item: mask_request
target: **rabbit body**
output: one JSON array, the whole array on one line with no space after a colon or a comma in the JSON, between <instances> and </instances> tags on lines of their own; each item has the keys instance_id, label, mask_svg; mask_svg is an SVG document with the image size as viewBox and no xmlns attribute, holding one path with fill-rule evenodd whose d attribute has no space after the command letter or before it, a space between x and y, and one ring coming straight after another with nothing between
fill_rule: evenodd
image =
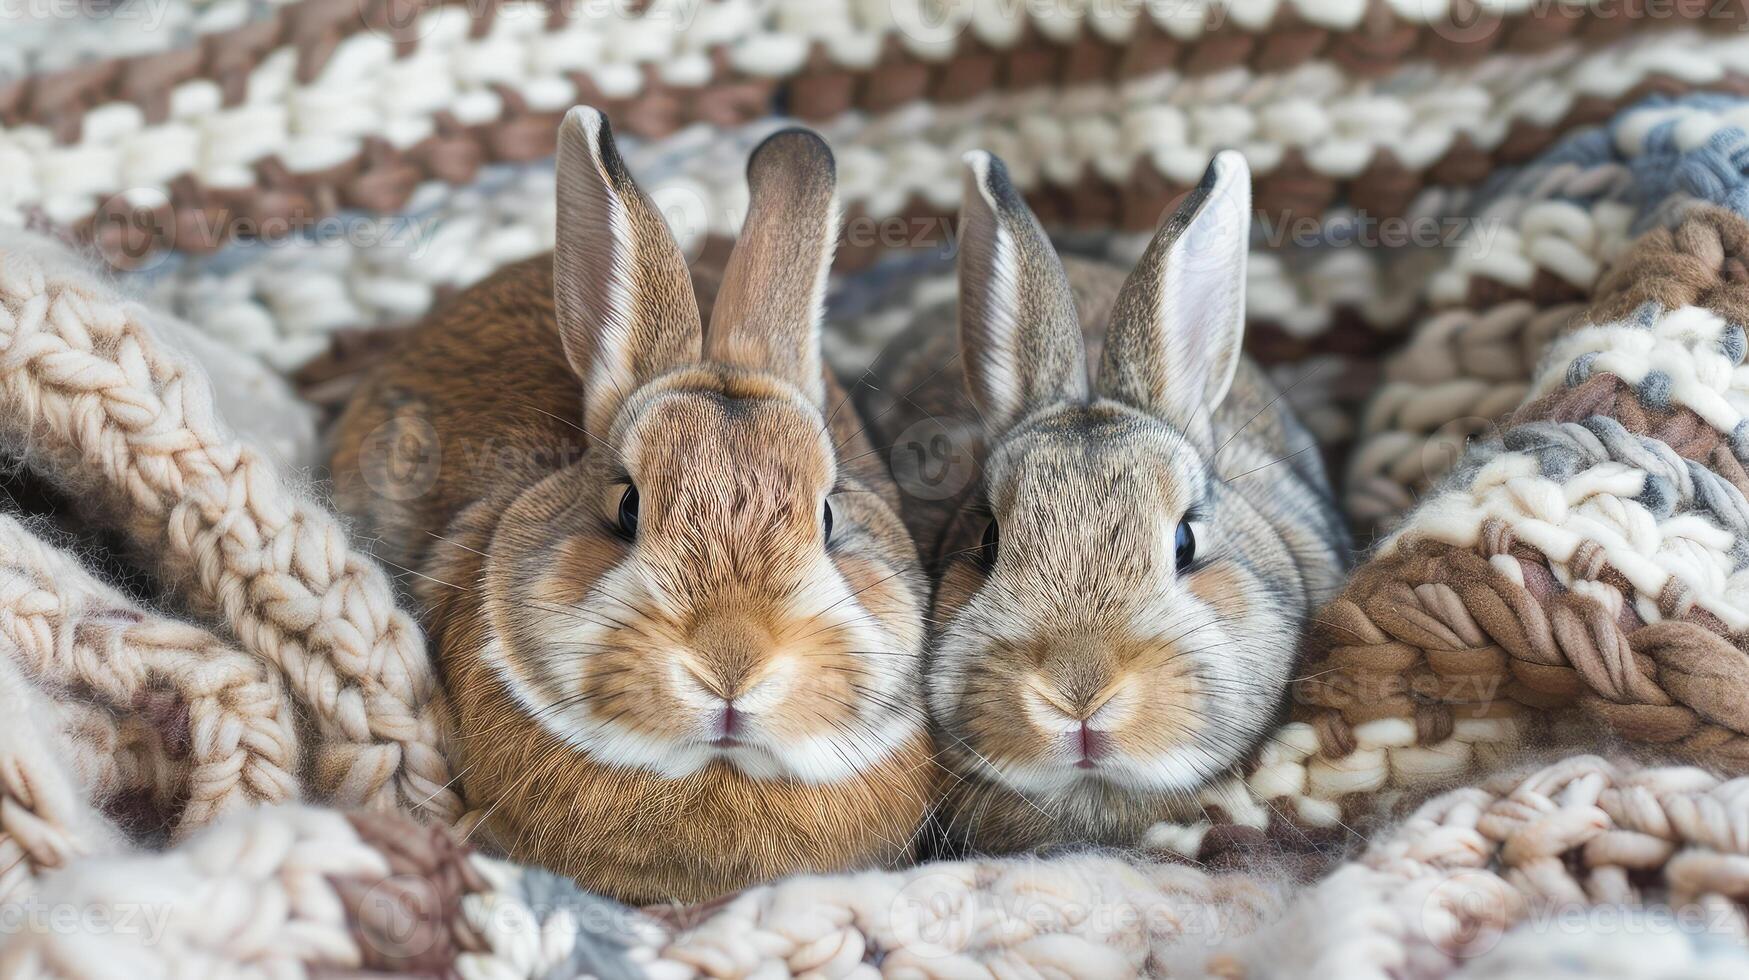
<instances>
[{"instance_id":1,"label":"rabbit body","mask_svg":"<svg viewBox=\"0 0 1749 980\"><path fill-rule=\"evenodd\" d=\"M700 901L783 874L890 863L905 857L931 795L930 745L919 705L924 582L884 470L818 359L818 309L832 243L831 157L811 133L774 136L749 164L754 206L705 335L679 250L625 172L600 117L575 109L561 132L560 252L504 269L434 312L367 381L339 424L333 460L337 502L378 538L377 552L411 573L449 696L456 767L467 800L482 813L485 836L510 856L574 876L588 888L627 902ZM783 288L784 298L763 302L757 291ZM584 228L606 239L565 242Z\"/></svg>"},{"instance_id":2,"label":"rabbit body","mask_svg":"<svg viewBox=\"0 0 1749 980\"><path fill-rule=\"evenodd\" d=\"M1245 236L1229 227L1202 235L1200 256L1181 254L1212 208L1225 207L1227 222L1248 225L1249 200L1210 206L1213 181L1163 230L1133 275L1099 261L1060 261L994 159L974 153L962 214L959 309L938 308L921 315L877 360L858 396L907 494L904 512L935 583L926 688L941 757L957 778L949 788L943 823L956 842L983 851L1027 850L1067 843L1136 844L1159 821L1202 819L1197 791L1255 752L1283 716L1303 624L1343 581L1350 548L1316 446L1264 373L1238 352L1243 303L1209 303L1208 292L1243 290Z\"/></svg>"}]
</instances>

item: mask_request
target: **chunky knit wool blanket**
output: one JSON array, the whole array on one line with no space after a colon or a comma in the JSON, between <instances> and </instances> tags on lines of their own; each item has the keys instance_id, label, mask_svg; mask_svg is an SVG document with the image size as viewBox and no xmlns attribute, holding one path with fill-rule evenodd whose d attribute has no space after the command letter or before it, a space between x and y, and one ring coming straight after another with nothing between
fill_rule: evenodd
<instances>
[{"instance_id":1,"label":"chunky knit wool blanket","mask_svg":"<svg viewBox=\"0 0 1749 980\"><path fill-rule=\"evenodd\" d=\"M1320 0L1130 5L712 0L637 4L122 0L101 19L69 21L49 3L0 9L0 441L12 462L0 533L0 976L415 974L477 977L1028 976L1739 977L1749 961L1749 101L1749 51L1734 8L1579 0L1548 4ZM551 147L558 114L580 100L604 107L627 134L627 160L704 268L737 226L745 149L791 116L821 128L838 152L847 220L830 355L849 377L919 308L953 299L945 258L962 148L995 149L1067 248L1122 257L1219 147L1239 146L1259 177L1249 342L1337 462L1346 508L1370 549L1342 596L1315 617L1289 720L1247 764L1203 790L1204 820L1157 826L1139 850L975 859L782 880L696 908L628 909L470 846L473 806L453 791L442 695L421 635L384 572L326 505L314 461L320 422L375 336L504 263L551 247Z\"/></svg>"}]
</instances>

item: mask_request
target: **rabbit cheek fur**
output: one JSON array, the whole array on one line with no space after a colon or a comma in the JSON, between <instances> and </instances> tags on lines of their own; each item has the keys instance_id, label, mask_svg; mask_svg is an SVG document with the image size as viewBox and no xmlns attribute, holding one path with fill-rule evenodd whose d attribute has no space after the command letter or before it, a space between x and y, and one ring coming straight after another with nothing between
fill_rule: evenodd
<instances>
[{"instance_id":1,"label":"rabbit cheek fur","mask_svg":"<svg viewBox=\"0 0 1749 980\"><path fill-rule=\"evenodd\" d=\"M334 461L338 501L372 527L410 570L444 674L462 790L483 816L483 835L515 859L542 864L624 902L700 901L780 875L892 862L905 856L934 791L920 680L925 582L897 510L897 495L854 416L818 360L818 311L832 242L831 157L816 136L791 131L768 139L749 163L751 210L704 334L682 257L652 207L629 181L599 115L575 109L560 132L560 245L554 259L509 267L444 307L408 336L400 357L378 368L340 424ZM384 427L424 434L439 459L428 493L384 493L379 439ZM634 526L623 518L629 488L637 489ZM804 197L804 215L785 204Z\"/></svg>"},{"instance_id":2,"label":"rabbit cheek fur","mask_svg":"<svg viewBox=\"0 0 1749 980\"><path fill-rule=\"evenodd\" d=\"M1160 820L1202 818L1196 791L1254 751L1283 717L1303 622L1339 586L1349 549L1315 447L1260 371L1240 356L1249 179L1238 156L1222 154L1200 191L1165 226L1113 302L1107 324L1084 335L1075 300L1088 290L1071 280L994 157L971 154L961 227L960 334L968 393L982 420L982 478L938 531L933 651L925 685L942 757L957 776L944 807L948 834L980 851L1021 850L1072 842L1132 845Z\"/></svg>"}]
</instances>

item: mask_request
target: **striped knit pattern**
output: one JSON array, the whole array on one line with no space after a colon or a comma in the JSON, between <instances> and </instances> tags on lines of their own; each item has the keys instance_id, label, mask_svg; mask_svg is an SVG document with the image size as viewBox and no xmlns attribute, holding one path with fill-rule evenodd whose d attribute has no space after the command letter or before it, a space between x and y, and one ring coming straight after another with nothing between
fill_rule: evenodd
<instances>
[{"instance_id":1,"label":"striped knit pattern","mask_svg":"<svg viewBox=\"0 0 1749 980\"><path fill-rule=\"evenodd\" d=\"M1491 425L1532 392L1533 371L1554 336L1582 315L1587 298L1642 232L1675 221L1701 203L1749 215L1749 139L1743 128L1749 121L1741 100L1700 95L1675 100L1653 99L1603 126L1575 135L1533 164L1497 177L1476 206L1467 244L1422 284L1423 302L1430 309L1403 350L1385 359L1383 386L1362 417L1362 438L1346 473L1346 505L1363 526L1389 527L1450 467L1471 435L1498 435Z\"/></svg>"},{"instance_id":2,"label":"striped knit pattern","mask_svg":"<svg viewBox=\"0 0 1749 980\"><path fill-rule=\"evenodd\" d=\"M1743 88L1749 78L1749 43L1721 17L1646 17L1619 4L1391 4L1383 0L1149 4L949 4L945 23L928 4L725 0L650 3L634 14L532 0L466 6L427 0L164 3L123 6L92 38L140 37L124 57L94 60L22 34L32 73L0 86L0 224L32 223L92 245L117 269L140 269L176 312L286 369L319 357L336 329L405 321L496 263L534 254L549 244L551 200L521 189L551 184L513 168L547 165L559 113L579 101L605 108L621 130L694 158L646 181L684 240L732 235L745 207L736 167L718 164L768 127L775 107L824 130L835 144L852 231L839 255L847 268L870 260L884 241L942 247L959 191L958 154L974 146L999 152L1045 222L1063 228L1146 230L1223 146L1241 148L1257 176L1256 199L1267 214L1283 220L1350 206L1374 222L1423 213L1451 187L1465 188L1648 93ZM1398 327L1408 312L1400 274L1369 259L1297 262L1288 258L1283 283L1262 303L1300 356L1378 343L1342 323ZM165 253L208 254L234 241L272 244L187 267ZM714 148L696 122L735 133ZM155 31L127 29L148 14L163 22ZM1371 380L1345 368L1347 387Z\"/></svg>"},{"instance_id":3,"label":"striped knit pattern","mask_svg":"<svg viewBox=\"0 0 1749 980\"><path fill-rule=\"evenodd\" d=\"M1439 795L1309 887L1270 873L1219 873L1181 863L1099 854L940 863L910 870L791 880L750 890L710 909L639 912L581 893L570 882L473 854L447 834L397 817L351 817L305 808L269 808L230 821L153 858L95 858L43 881L39 904L140 910L94 936L46 928L20 932L0 952L0 970L75 973L97 966L143 974L186 968L288 972L354 970L510 978L621 978L1137 976L1336 976L1383 980L1405 974L1474 978L1531 976L1728 977L1749 968L1742 904L1749 886L1740 869L1749 849L1737 828L1749 814L1744 780L1723 781L1691 768L1641 768L1586 755L1542 767L1503 772L1485 783ZM201 896L230 896L221 916Z\"/></svg>"},{"instance_id":4,"label":"striped knit pattern","mask_svg":"<svg viewBox=\"0 0 1749 980\"><path fill-rule=\"evenodd\" d=\"M1028 4L960 5L943 25L920 4L718 0L599 15L536 3L166 1L164 26L121 49L129 4L62 45L25 25L0 74L1 223L38 225L134 272L120 285L23 235L0 241L0 432L33 472L78 499L67 520L110 532L165 591L149 604L114 587L48 529L0 517L0 903L26 913L0 946L0 973L378 972L503 977L1275 975L1284 970L1347 976L1741 975L1749 893L1749 717L1749 217L1742 99L1692 91L1742 89L1749 56L1733 20L1598 4L1261 0L1129 15L1094 4L1055 18ZM291 475L313 441L310 414L251 355L286 371L320 357L340 332L407 321L502 263L550 248L552 123L574 101L603 105L628 134L627 153L694 255L718 251L744 210L738 162L781 104L834 141L850 218L920 223L939 246L957 193L957 151L978 144L1004 154L1041 214L1091 250L1123 254L1220 146L1241 146L1257 172L1265 219L1314 218L1309 242L1259 232L1251 340L1329 443L1360 436L1348 476L1352 517L1389 532L1314 627L1290 718L1246 765L1199 791L1204 820L1156 826L1137 853L982 859L778 881L697 909L624 910L549 874L472 853L443 740L443 701L420 634L382 573ZM936 260L850 276L837 312L873 325L832 352L852 366L892 321L953 297ZM1392 215L1460 221L1459 238L1392 258L1340 243L1344 229ZM1696 916L1700 925L1625 945L1608 912ZM109 929L68 932L27 913L60 906L114 912ZM1599 732L1696 769L1593 756ZM326 215L356 223L339 248L302 233ZM193 320L208 341L185 342L171 313ZM1364 413L1356 407L1379 370L1387 381ZM882 251L850 245L847 270Z\"/></svg>"},{"instance_id":5,"label":"striped knit pattern","mask_svg":"<svg viewBox=\"0 0 1749 980\"><path fill-rule=\"evenodd\" d=\"M1741 765L1749 748L1744 654L1748 514L1743 382L1745 291L1742 274L1749 222L1733 210L1699 205L1675 224L1642 236L1605 276L1588 308L1550 345L1518 408L1501 421L1498 436L1474 442L1431 495L1387 538L1338 601L1320 615L1302 694L1330 751L1387 719L1412 719L1424 744L1479 714L1514 718L1572 706L1625 734L1727 765Z\"/></svg>"}]
</instances>

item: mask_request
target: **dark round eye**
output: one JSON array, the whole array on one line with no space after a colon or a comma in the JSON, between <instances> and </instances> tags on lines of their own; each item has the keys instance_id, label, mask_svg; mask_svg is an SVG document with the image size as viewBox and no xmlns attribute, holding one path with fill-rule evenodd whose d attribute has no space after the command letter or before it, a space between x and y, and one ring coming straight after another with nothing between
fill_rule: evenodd
<instances>
[{"instance_id":1,"label":"dark round eye","mask_svg":"<svg viewBox=\"0 0 1749 980\"><path fill-rule=\"evenodd\" d=\"M828 500L823 507L823 542L829 545L831 541L834 528L834 516L832 506Z\"/></svg>"},{"instance_id":2,"label":"dark round eye","mask_svg":"<svg viewBox=\"0 0 1749 980\"><path fill-rule=\"evenodd\" d=\"M1194 561L1196 553L1196 539L1189 521L1181 521L1177 528L1175 541L1176 555L1176 568L1180 571L1184 570Z\"/></svg>"},{"instance_id":3,"label":"dark round eye","mask_svg":"<svg viewBox=\"0 0 1749 980\"><path fill-rule=\"evenodd\" d=\"M629 539L634 538L637 534L639 511L639 493L635 486L628 485L620 501L618 516L619 529L622 535Z\"/></svg>"},{"instance_id":4,"label":"dark round eye","mask_svg":"<svg viewBox=\"0 0 1749 980\"><path fill-rule=\"evenodd\" d=\"M983 534L978 555L978 559L986 571L993 568L997 558L999 546L999 533L997 521L993 517L988 524Z\"/></svg>"}]
</instances>

